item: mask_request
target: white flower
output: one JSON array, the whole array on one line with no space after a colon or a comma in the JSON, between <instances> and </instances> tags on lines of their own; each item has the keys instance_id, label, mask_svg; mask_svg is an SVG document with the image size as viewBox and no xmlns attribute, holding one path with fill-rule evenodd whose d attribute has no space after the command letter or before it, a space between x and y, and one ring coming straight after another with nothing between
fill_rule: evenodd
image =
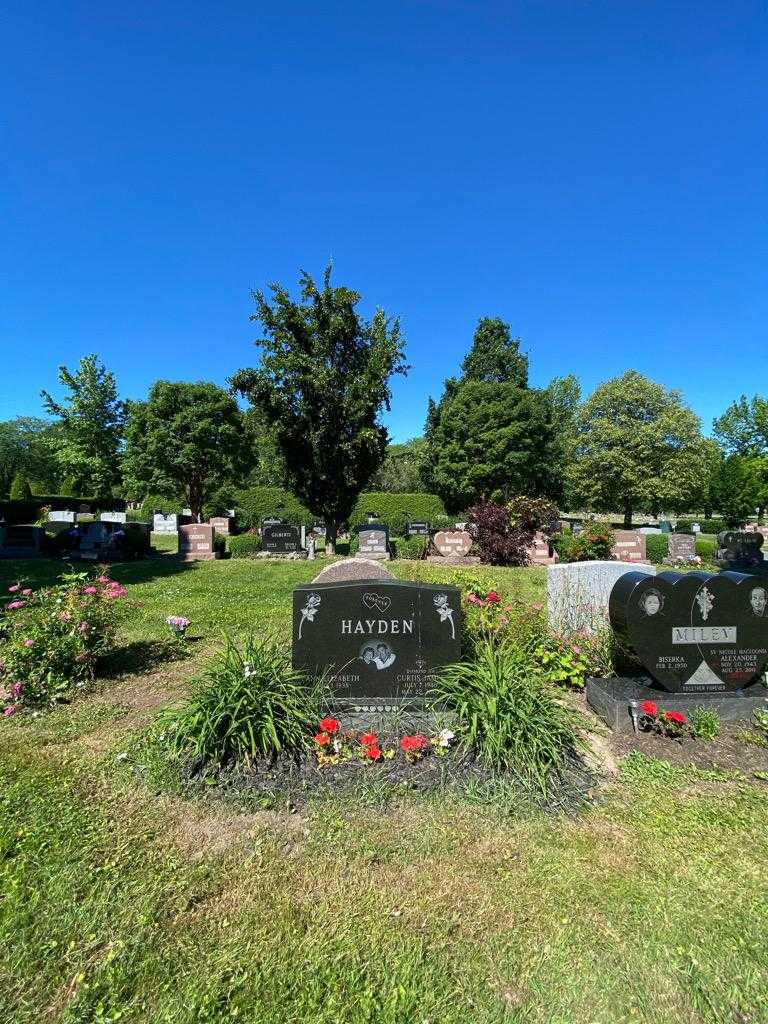
<instances>
[{"instance_id":1,"label":"white flower","mask_svg":"<svg viewBox=\"0 0 768 1024\"><path fill-rule=\"evenodd\" d=\"M441 730L438 735L438 745L444 748L448 747L455 736L454 732L447 728Z\"/></svg>"}]
</instances>

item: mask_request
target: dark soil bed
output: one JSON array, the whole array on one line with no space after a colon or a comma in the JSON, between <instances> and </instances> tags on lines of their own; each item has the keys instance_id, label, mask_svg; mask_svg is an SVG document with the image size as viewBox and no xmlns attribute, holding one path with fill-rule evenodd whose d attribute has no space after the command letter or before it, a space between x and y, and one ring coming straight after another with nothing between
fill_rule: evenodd
<instances>
[{"instance_id":1,"label":"dark soil bed","mask_svg":"<svg viewBox=\"0 0 768 1024\"><path fill-rule=\"evenodd\" d=\"M645 754L677 764L693 766L700 769L719 769L729 771L741 771L747 774L758 772L768 772L768 747L744 741L745 734L758 738L759 734L747 722L724 725L719 735L713 741L699 740L689 737L676 740L648 732L612 734L611 748L621 757L637 749Z\"/></svg>"}]
</instances>

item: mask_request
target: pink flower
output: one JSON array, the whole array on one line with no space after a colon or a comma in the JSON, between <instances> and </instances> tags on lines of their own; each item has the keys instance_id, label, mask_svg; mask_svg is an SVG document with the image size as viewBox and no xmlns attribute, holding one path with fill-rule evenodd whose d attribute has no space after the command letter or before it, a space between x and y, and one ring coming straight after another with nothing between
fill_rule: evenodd
<instances>
[{"instance_id":1,"label":"pink flower","mask_svg":"<svg viewBox=\"0 0 768 1024\"><path fill-rule=\"evenodd\" d=\"M15 584L7 588L9 593L14 593L18 592L21 588L19 584Z\"/></svg>"},{"instance_id":2,"label":"pink flower","mask_svg":"<svg viewBox=\"0 0 768 1024\"><path fill-rule=\"evenodd\" d=\"M118 599L124 596L127 592L127 588L119 584L117 584L106 591L105 596L110 599Z\"/></svg>"},{"instance_id":3,"label":"pink flower","mask_svg":"<svg viewBox=\"0 0 768 1024\"><path fill-rule=\"evenodd\" d=\"M498 594L494 591L489 591L486 596L486 602L493 604L500 602L500 598Z\"/></svg>"},{"instance_id":4,"label":"pink flower","mask_svg":"<svg viewBox=\"0 0 768 1024\"><path fill-rule=\"evenodd\" d=\"M26 602L22 601L15 601L8 604L8 610L15 610L21 608L25 606Z\"/></svg>"},{"instance_id":5,"label":"pink flower","mask_svg":"<svg viewBox=\"0 0 768 1024\"><path fill-rule=\"evenodd\" d=\"M27 588L22 591L22 595L24 596L28 596L32 594L32 590L31 588Z\"/></svg>"},{"instance_id":6,"label":"pink flower","mask_svg":"<svg viewBox=\"0 0 768 1024\"><path fill-rule=\"evenodd\" d=\"M103 584L112 585L114 581L112 581L109 577L102 575L97 578L96 582Z\"/></svg>"},{"instance_id":7,"label":"pink flower","mask_svg":"<svg viewBox=\"0 0 768 1024\"><path fill-rule=\"evenodd\" d=\"M581 646L575 645L572 649L574 655L578 656L582 654L582 650Z\"/></svg>"},{"instance_id":8,"label":"pink flower","mask_svg":"<svg viewBox=\"0 0 768 1024\"><path fill-rule=\"evenodd\" d=\"M59 617L60 621L67 622L71 620L71 612L60 612Z\"/></svg>"},{"instance_id":9,"label":"pink flower","mask_svg":"<svg viewBox=\"0 0 768 1024\"><path fill-rule=\"evenodd\" d=\"M11 696L14 700L18 699L21 693L23 684L21 682L17 682L12 685L10 690Z\"/></svg>"},{"instance_id":10,"label":"pink flower","mask_svg":"<svg viewBox=\"0 0 768 1024\"><path fill-rule=\"evenodd\" d=\"M96 595L98 593L98 589L94 586L91 586L84 588L84 594L92 595Z\"/></svg>"},{"instance_id":11,"label":"pink flower","mask_svg":"<svg viewBox=\"0 0 768 1024\"><path fill-rule=\"evenodd\" d=\"M16 706L10 705L4 709L3 714L6 718L16 713Z\"/></svg>"},{"instance_id":12,"label":"pink flower","mask_svg":"<svg viewBox=\"0 0 768 1024\"><path fill-rule=\"evenodd\" d=\"M532 604L532 609L537 612L542 610L543 608L543 604L541 603L536 603Z\"/></svg>"},{"instance_id":13,"label":"pink flower","mask_svg":"<svg viewBox=\"0 0 768 1024\"><path fill-rule=\"evenodd\" d=\"M79 626L79 631L82 635L83 634L87 632L89 628L88 624L85 622L81 622Z\"/></svg>"},{"instance_id":14,"label":"pink flower","mask_svg":"<svg viewBox=\"0 0 768 1024\"><path fill-rule=\"evenodd\" d=\"M24 641L24 645L26 648L30 648L34 646L34 640L30 639L28 639Z\"/></svg>"}]
</instances>

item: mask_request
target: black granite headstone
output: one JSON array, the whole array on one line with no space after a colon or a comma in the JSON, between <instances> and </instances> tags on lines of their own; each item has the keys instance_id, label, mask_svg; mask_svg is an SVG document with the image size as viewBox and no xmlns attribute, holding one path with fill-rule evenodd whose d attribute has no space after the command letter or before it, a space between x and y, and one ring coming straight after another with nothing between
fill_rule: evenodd
<instances>
[{"instance_id":1,"label":"black granite headstone","mask_svg":"<svg viewBox=\"0 0 768 1024\"><path fill-rule=\"evenodd\" d=\"M768 584L750 575L727 572L712 574L697 572L682 574L667 572L652 576L630 571L617 581L610 595L609 612L611 623L657 682L670 692L712 692L741 690L755 680L768 661Z\"/></svg>"},{"instance_id":2,"label":"black granite headstone","mask_svg":"<svg viewBox=\"0 0 768 1024\"><path fill-rule=\"evenodd\" d=\"M282 553L297 552L300 548L300 534L298 528L290 524L282 522L263 526L262 531L262 550L269 552Z\"/></svg>"},{"instance_id":3,"label":"black granite headstone","mask_svg":"<svg viewBox=\"0 0 768 1024\"><path fill-rule=\"evenodd\" d=\"M721 568L737 572L750 573L768 573L768 563L765 562L762 550L764 539L761 533L742 531L726 531L718 535L718 548L716 556L717 563Z\"/></svg>"},{"instance_id":4,"label":"black granite headstone","mask_svg":"<svg viewBox=\"0 0 768 1024\"><path fill-rule=\"evenodd\" d=\"M422 702L440 667L460 659L461 653L461 614L460 593L457 587L373 579L360 582L315 583L295 588L293 594L293 664L313 677L329 670L332 690L339 701L369 710L381 710L389 706L405 706Z\"/></svg>"}]
</instances>

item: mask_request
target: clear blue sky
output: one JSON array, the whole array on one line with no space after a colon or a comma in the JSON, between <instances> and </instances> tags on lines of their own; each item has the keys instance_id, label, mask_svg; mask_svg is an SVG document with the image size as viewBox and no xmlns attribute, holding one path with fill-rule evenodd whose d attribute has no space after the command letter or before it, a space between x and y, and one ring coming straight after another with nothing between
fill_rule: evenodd
<instances>
[{"instance_id":1,"label":"clear blue sky","mask_svg":"<svg viewBox=\"0 0 768 1024\"><path fill-rule=\"evenodd\" d=\"M39 388L56 389L56 367L96 350L117 376L123 396L141 398L155 378L218 380L256 361L250 291L274 280L293 284L302 266L318 275L332 256L338 280L363 292L366 312L378 305L401 317L413 371L398 382L388 425L397 440L421 433L428 394L438 396L444 376L455 373L482 314L506 318L530 355L532 384L576 371L586 390L631 366L682 392L706 425L740 392L768 391L768 195L768 14L761 0L678 2L647 0L339 3L63 2L22 1L5 5L2 23L2 187L0 191L0 418L40 413Z\"/></svg>"}]
</instances>

